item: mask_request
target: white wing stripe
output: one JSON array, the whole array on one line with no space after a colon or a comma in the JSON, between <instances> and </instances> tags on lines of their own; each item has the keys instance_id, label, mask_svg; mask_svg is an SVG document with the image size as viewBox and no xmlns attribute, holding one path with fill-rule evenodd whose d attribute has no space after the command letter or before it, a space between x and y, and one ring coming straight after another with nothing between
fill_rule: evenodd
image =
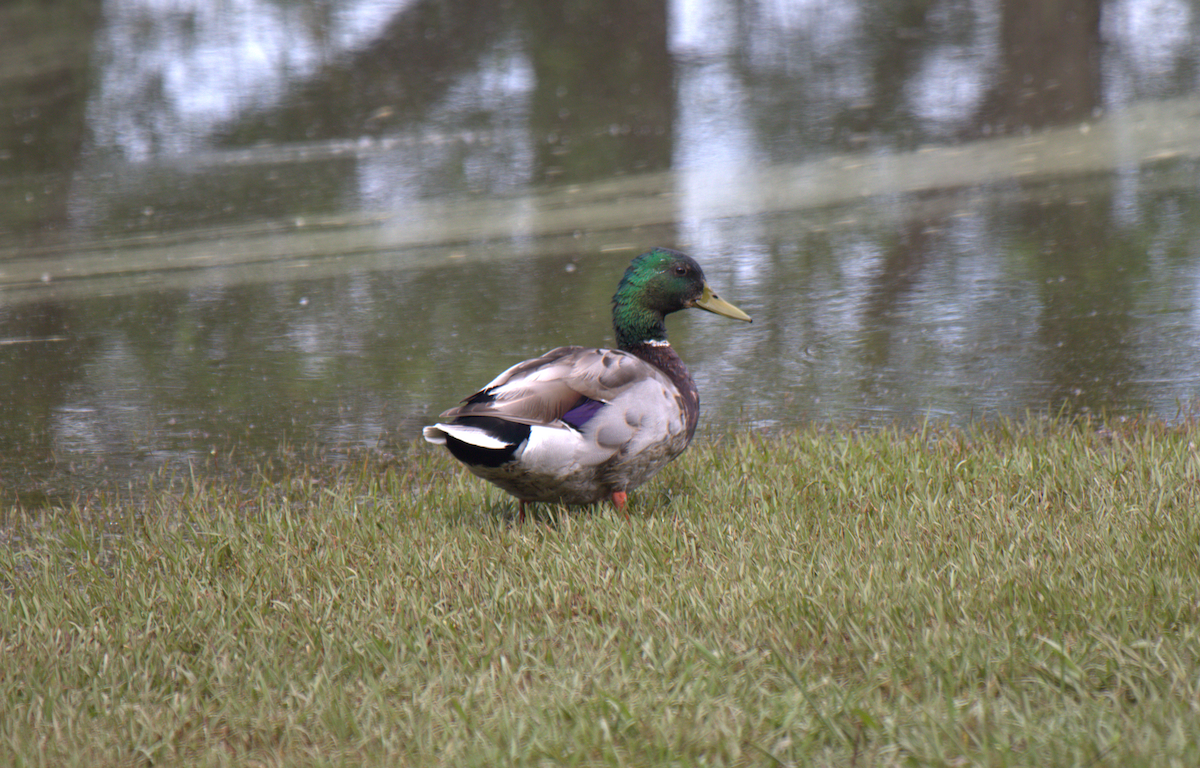
<instances>
[{"instance_id":1,"label":"white wing stripe","mask_svg":"<svg viewBox=\"0 0 1200 768\"><path fill-rule=\"evenodd\" d=\"M446 434L466 443L485 449L501 449L510 447L509 443L498 439L484 430L474 427L451 424L440 423L435 425Z\"/></svg>"}]
</instances>

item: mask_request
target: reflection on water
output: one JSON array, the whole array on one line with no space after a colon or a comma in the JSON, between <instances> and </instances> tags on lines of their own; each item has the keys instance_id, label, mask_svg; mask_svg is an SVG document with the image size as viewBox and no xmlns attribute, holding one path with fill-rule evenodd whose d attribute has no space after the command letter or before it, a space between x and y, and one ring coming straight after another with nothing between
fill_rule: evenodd
<instances>
[{"instance_id":1,"label":"reflection on water","mask_svg":"<svg viewBox=\"0 0 1200 768\"><path fill-rule=\"evenodd\" d=\"M122 482L160 464L293 444L389 446L409 441L422 423L507 365L561 343L609 344L608 301L628 259L650 245L679 246L698 258L719 290L756 318L735 334L705 317L672 318L672 338L697 375L707 425L911 421L929 415L955 420L1065 408L1123 414L1149 409L1169 418L1196 399L1200 101L1195 100L1200 8L1184 0L988 0L897 3L699 0L576 3L391 0L220 3L207 0L62 0L79 6L72 25L51 24L34 3L0 10L0 101L15 120L0 126L0 486L1 491L70 493L102 478Z\"/></svg>"}]
</instances>

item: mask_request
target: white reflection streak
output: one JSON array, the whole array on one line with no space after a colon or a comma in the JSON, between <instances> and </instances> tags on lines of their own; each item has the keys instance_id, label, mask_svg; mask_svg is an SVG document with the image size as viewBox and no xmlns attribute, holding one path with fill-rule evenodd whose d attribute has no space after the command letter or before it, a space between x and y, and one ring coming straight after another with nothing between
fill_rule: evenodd
<instances>
[{"instance_id":1,"label":"white reflection streak","mask_svg":"<svg viewBox=\"0 0 1200 768\"><path fill-rule=\"evenodd\" d=\"M762 278L762 221L754 215L763 211L762 196L771 194L758 170L769 165L771 158L758 128L759 110L770 108L754 102L750 86L735 66L784 73L809 87L827 87L831 78L848 95L861 96L861 73L828 68L830 57L844 58L844 48L857 35L861 11L857 3L806 0L739 3L728 0L672 0L669 6L669 47L677 62L678 77L674 166L676 174L680 239L701 256L716 253L733 254L739 285L751 284ZM796 56L797 40L804 40L805 55Z\"/></svg>"},{"instance_id":2,"label":"white reflection streak","mask_svg":"<svg viewBox=\"0 0 1200 768\"><path fill-rule=\"evenodd\" d=\"M1109 110L1148 96L1157 95L1159 86L1167 84L1173 71L1184 64L1187 54L1194 52L1194 20L1190 6L1181 0L1118 0L1105 6L1101 22L1103 36L1110 52L1103 59L1104 104ZM1114 219L1124 228L1134 228L1141 223L1138 203L1141 172L1136 154L1130 148L1129 134L1133 127L1118 119L1114 125L1116 163L1112 212Z\"/></svg>"},{"instance_id":3,"label":"white reflection streak","mask_svg":"<svg viewBox=\"0 0 1200 768\"><path fill-rule=\"evenodd\" d=\"M532 62L514 39L501 40L426 113L421 122L433 130L419 142L401 144L392 152L368 156L358 163L360 204L369 209L403 211L404 206L444 192L436 186L442 178L463 176L472 193L500 193L514 190L532 181L534 151L530 125L531 100L535 85ZM483 134L462 132L460 126L480 122L480 115L488 116ZM520 216L513 231L523 231L531 225Z\"/></svg>"},{"instance_id":4,"label":"white reflection streak","mask_svg":"<svg viewBox=\"0 0 1200 768\"><path fill-rule=\"evenodd\" d=\"M249 109L261 109L276 105L296 79L311 75L329 58L368 44L389 19L414 0L352 0L330 15L327 22L314 21L311 4L281 4L272 0L110 0L105 5L106 21L96 46L100 77L95 96L88 105L88 121L96 150L105 154L115 153L130 161L143 161L156 156L182 154L205 148L209 134Z\"/></svg>"},{"instance_id":5,"label":"white reflection streak","mask_svg":"<svg viewBox=\"0 0 1200 768\"><path fill-rule=\"evenodd\" d=\"M764 162L756 148L750 108L743 85L730 67L739 44L736 9L726 0L674 0L670 3L668 40L671 52L676 58L679 76L673 166L676 171L680 239L701 258L712 253L745 254L749 244L761 242L760 225L748 216L719 220L714 216L730 214L730 200L742 201L746 213L758 210L754 169ZM752 277L756 271L751 264L739 264L739 277Z\"/></svg>"},{"instance_id":6,"label":"white reflection streak","mask_svg":"<svg viewBox=\"0 0 1200 768\"><path fill-rule=\"evenodd\" d=\"M1131 80L1133 85L1152 89L1156 83L1163 83L1181 63L1185 55L1195 51L1195 22L1191 5L1183 0L1116 0L1105 5L1101 20L1103 37L1107 43L1116 44L1112 50L1119 53L1104 58L1121 62L1119 66L1104 73L1113 77L1107 84L1119 94L1127 96ZM1136 99L1158 94L1135 94Z\"/></svg>"},{"instance_id":7,"label":"white reflection streak","mask_svg":"<svg viewBox=\"0 0 1200 768\"><path fill-rule=\"evenodd\" d=\"M945 42L933 47L922 59L920 69L908 83L906 88L914 113L929 124L930 131L950 131L969 120L982 101L1000 57L1000 19L995 3L991 0L974 0L966 10L951 9L947 3L936 4L930 12L929 24L935 28L941 27L951 33L943 36L955 42Z\"/></svg>"},{"instance_id":8,"label":"white reflection streak","mask_svg":"<svg viewBox=\"0 0 1200 768\"><path fill-rule=\"evenodd\" d=\"M160 409L152 407L157 395L135 353L133 346L124 336L113 336L98 352L88 366L87 375L68 388L63 403L54 409L50 426L55 453L66 456L101 456L149 443Z\"/></svg>"}]
</instances>

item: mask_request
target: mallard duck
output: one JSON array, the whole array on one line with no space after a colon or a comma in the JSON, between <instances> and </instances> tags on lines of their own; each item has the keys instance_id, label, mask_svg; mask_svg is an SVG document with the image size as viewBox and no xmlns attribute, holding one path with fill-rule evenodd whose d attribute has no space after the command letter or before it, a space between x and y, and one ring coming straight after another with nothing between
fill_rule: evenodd
<instances>
[{"instance_id":1,"label":"mallard duck","mask_svg":"<svg viewBox=\"0 0 1200 768\"><path fill-rule=\"evenodd\" d=\"M717 296L706 282L700 264L681 252L659 247L635 257L623 276L612 301L617 350L566 346L512 366L459 405L440 414L438 423L422 429L426 441L444 446L474 474L498 486L518 499L521 520L527 503L554 502L572 505L591 504L610 497L619 511L624 509L627 493L645 482L687 448L696 428L699 411L698 390L683 361L667 341L664 316L691 306L750 323L749 315Z\"/></svg>"}]
</instances>

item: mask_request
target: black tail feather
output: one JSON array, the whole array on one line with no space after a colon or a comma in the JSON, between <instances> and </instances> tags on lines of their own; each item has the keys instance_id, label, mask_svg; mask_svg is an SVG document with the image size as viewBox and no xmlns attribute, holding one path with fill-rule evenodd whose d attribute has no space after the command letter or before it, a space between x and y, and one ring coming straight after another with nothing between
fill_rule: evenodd
<instances>
[{"instance_id":1,"label":"black tail feather","mask_svg":"<svg viewBox=\"0 0 1200 768\"><path fill-rule=\"evenodd\" d=\"M490 416L465 416L454 420L454 423L483 430L496 439L507 444L501 448L485 448L462 441L449 434L446 437L446 445L452 455L464 464L487 467L498 467L512 460L514 454L517 448L528 439L531 429L529 425L516 423Z\"/></svg>"}]
</instances>

